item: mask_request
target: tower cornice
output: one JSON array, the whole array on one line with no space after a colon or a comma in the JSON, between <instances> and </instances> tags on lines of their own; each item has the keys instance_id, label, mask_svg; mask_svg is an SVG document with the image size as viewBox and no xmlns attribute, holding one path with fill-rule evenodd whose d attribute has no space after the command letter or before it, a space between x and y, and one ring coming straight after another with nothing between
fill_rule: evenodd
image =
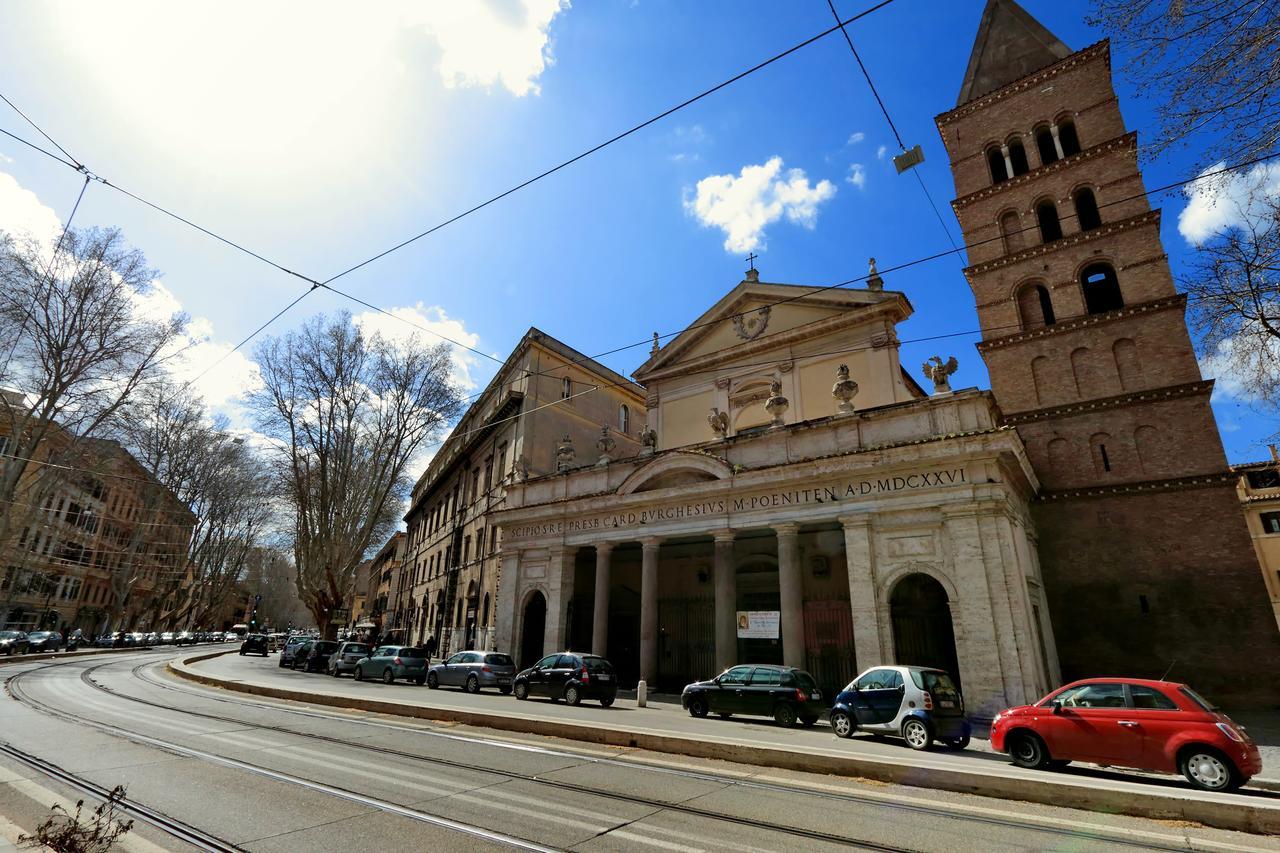
<instances>
[{"instance_id":1,"label":"tower cornice","mask_svg":"<svg viewBox=\"0 0 1280 853\"><path fill-rule=\"evenodd\" d=\"M1059 61L1018 79L996 90L936 116L934 121L940 130L947 125L1056 77L1067 71L1101 57L1110 65L1109 39L1104 39L1066 57Z\"/></svg>"},{"instance_id":2,"label":"tower cornice","mask_svg":"<svg viewBox=\"0 0 1280 853\"><path fill-rule=\"evenodd\" d=\"M1116 310L1098 314L1084 315L1060 321L1053 324L981 341L975 345L980 354L1030 340L1061 335L1084 328L1126 319L1145 314L1174 309L1185 310L1187 298L1185 293L1179 293L1172 296L1126 306Z\"/></svg>"},{"instance_id":3,"label":"tower cornice","mask_svg":"<svg viewBox=\"0 0 1280 853\"><path fill-rule=\"evenodd\" d=\"M1103 398L1072 403L1004 415L1001 424L1014 426L1049 419L1059 420L1119 408L1136 403L1151 403L1196 396L1209 396L1215 381L1211 379L1196 382L1139 391Z\"/></svg>"},{"instance_id":4,"label":"tower cornice","mask_svg":"<svg viewBox=\"0 0 1280 853\"><path fill-rule=\"evenodd\" d=\"M1077 232L1047 243L1041 244L983 263L967 267L962 271L971 283L975 276L1016 264L1032 258L1054 253L1114 234L1121 233L1152 224L1159 226L1160 218L1160 208L1125 219L1105 224L1088 231Z\"/></svg>"}]
</instances>

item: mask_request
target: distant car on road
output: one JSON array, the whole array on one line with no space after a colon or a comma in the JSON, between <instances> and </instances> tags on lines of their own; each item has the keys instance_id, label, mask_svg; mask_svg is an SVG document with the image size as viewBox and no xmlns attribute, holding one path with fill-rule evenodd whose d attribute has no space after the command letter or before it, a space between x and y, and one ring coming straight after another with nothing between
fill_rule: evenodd
<instances>
[{"instance_id":1,"label":"distant car on road","mask_svg":"<svg viewBox=\"0 0 1280 853\"><path fill-rule=\"evenodd\" d=\"M390 684L399 679L409 680L419 685L424 684L428 678L427 669L428 658L424 649L410 646L380 646L358 662L354 670L354 679L379 678L385 683Z\"/></svg>"},{"instance_id":2,"label":"distant car on road","mask_svg":"<svg viewBox=\"0 0 1280 853\"><path fill-rule=\"evenodd\" d=\"M76 651L80 646L88 644L88 640L81 629L75 628L67 638L66 647L68 651Z\"/></svg>"},{"instance_id":3,"label":"distant car on road","mask_svg":"<svg viewBox=\"0 0 1280 853\"><path fill-rule=\"evenodd\" d=\"M338 643L334 641L311 640L295 653L293 669L300 669L306 672L325 672L329 658L338 650Z\"/></svg>"},{"instance_id":4,"label":"distant car on road","mask_svg":"<svg viewBox=\"0 0 1280 853\"><path fill-rule=\"evenodd\" d=\"M29 649L29 645L28 636L25 632L13 630L0 631L0 654L11 655L18 653L26 653Z\"/></svg>"},{"instance_id":5,"label":"distant car on road","mask_svg":"<svg viewBox=\"0 0 1280 853\"><path fill-rule=\"evenodd\" d=\"M513 690L517 699L523 700L533 696L546 696L554 701L562 699L569 705L577 705L584 699L596 699L605 707L611 706L615 700L617 691L617 678L611 663L600 656L569 652L547 655L535 665L519 673L513 681Z\"/></svg>"},{"instance_id":6,"label":"distant car on road","mask_svg":"<svg viewBox=\"0 0 1280 853\"><path fill-rule=\"evenodd\" d=\"M690 684L682 691L681 704L693 717L704 717L709 713L715 713L724 719L736 714L742 715L772 717L778 725L789 727L799 721L808 726L815 724L823 711L822 694L810 673L795 668L775 665L739 665L730 668L715 678Z\"/></svg>"},{"instance_id":7,"label":"distant car on road","mask_svg":"<svg viewBox=\"0 0 1280 853\"><path fill-rule=\"evenodd\" d=\"M182 631L177 634L174 641L174 645L194 645L196 641L194 633L190 631Z\"/></svg>"},{"instance_id":8,"label":"distant car on road","mask_svg":"<svg viewBox=\"0 0 1280 853\"><path fill-rule=\"evenodd\" d=\"M342 642L327 663L327 671L331 676L339 677L345 672L355 672L358 663L369 655L370 649L367 644L355 642Z\"/></svg>"},{"instance_id":9,"label":"distant car on road","mask_svg":"<svg viewBox=\"0 0 1280 853\"><path fill-rule=\"evenodd\" d=\"M305 637L300 635L289 638L281 649L279 659L279 666L283 668L288 666L292 666L295 658L295 653L299 651L309 640Z\"/></svg>"},{"instance_id":10,"label":"distant car on road","mask_svg":"<svg viewBox=\"0 0 1280 853\"><path fill-rule=\"evenodd\" d=\"M475 650L458 652L443 662L431 666L427 673L427 686L433 689L442 686L463 687L467 692L476 693L485 687L496 687L504 695L511 693L516 671L515 663L508 654Z\"/></svg>"},{"instance_id":11,"label":"distant car on road","mask_svg":"<svg viewBox=\"0 0 1280 853\"><path fill-rule=\"evenodd\" d=\"M858 731L879 735L900 736L913 749L926 750L937 740L955 750L969 746L972 725L965 719L963 697L948 673L936 668L913 666L879 666L864 671L836 697L829 716L832 729L838 737L847 738Z\"/></svg>"},{"instance_id":12,"label":"distant car on road","mask_svg":"<svg viewBox=\"0 0 1280 853\"><path fill-rule=\"evenodd\" d=\"M33 653L38 652L57 652L61 649L63 641L61 634L55 631L40 631L28 634L28 651Z\"/></svg>"},{"instance_id":13,"label":"distant car on road","mask_svg":"<svg viewBox=\"0 0 1280 853\"><path fill-rule=\"evenodd\" d=\"M1076 760L1116 767L1124 767L1163 773L1181 773L1194 787L1211 791L1230 791L1242 785L1261 770L1260 750L1244 730L1186 684L1129 678L1097 678L1074 682L1051 693L1035 704L998 712L991 725L991 745L996 751L1007 752L1016 765L1029 768L1060 768Z\"/></svg>"},{"instance_id":14,"label":"distant car on road","mask_svg":"<svg viewBox=\"0 0 1280 853\"><path fill-rule=\"evenodd\" d=\"M266 636L261 634L250 634L245 637L240 646L239 653L242 656L250 653L259 654L265 657L269 654L268 640Z\"/></svg>"}]
</instances>

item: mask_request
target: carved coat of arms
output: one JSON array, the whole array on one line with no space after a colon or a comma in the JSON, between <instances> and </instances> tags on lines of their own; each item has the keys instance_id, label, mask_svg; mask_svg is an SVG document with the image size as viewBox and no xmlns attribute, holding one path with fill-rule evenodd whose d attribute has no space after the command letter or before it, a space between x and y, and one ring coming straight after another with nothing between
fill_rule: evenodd
<instances>
[{"instance_id":1,"label":"carved coat of arms","mask_svg":"<svg viewBox=\"0 0 1280 853\"><path fill-rule=\"evenodd\" d=\"M738 336L744 340L753 340L763 333L768 324L771 311L771 306L766 305L755 311L741 312L735 315L733 319L734 328Z\"/></svg>"}]
</instances>

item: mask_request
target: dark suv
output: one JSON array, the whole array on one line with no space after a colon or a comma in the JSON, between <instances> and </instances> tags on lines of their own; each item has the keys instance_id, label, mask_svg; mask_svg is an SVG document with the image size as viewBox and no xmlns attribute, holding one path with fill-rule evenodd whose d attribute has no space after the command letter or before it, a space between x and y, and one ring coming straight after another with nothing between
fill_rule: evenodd
<instances>
[{"instance_id":1,"label":"dark suv","mask_svg":"<svg viewBox=\"0 0 1280 853\"><path fill-rule=\"evenodd\" d=\"M694 717L705 717L710 711L725 719L735 714L771 717L781 726L791 727L798 720L808 727L815 724L824 709L821 692L810 673L795 668L773 665L741 665L730 668L712 680L696 682L685 687L681 697L681 704Z\"/></svg>"},{"instance_id":2,"label":"dark suv","mask_svg":"<svg viewBox=\"0 0 1280 853\"><path fill-rule=\"evenodd\" d=\"M546 656L532 667L517 674L512 685L516 698L522 700L535 695L546 696L554 701L563 698L568 705L577 705L584 699L598 700L604 708L613 705L617 691L617 679L613 666L602 657L586 654L564 652Z\"/></svg>"},{"instance_id":3,"label":"dark suv","mask_svg":"<svg viewBox=\"0 0 1280 853\"><path fill-rule=\"evenodd\" d=\"M249 653L261 654L263 657L268 656L269 652L268 638L264 635L260 634L249 634L244 639L239 650L239 654L243 656Z\"/></svg>"},{"instance_id":4,"label":"dark suv","mask_svg":"<svg viewBox=\"0 0 1280 853\"><path fill-rule=\"evenodd\" d=\"M331 656L338 650L339 644L334 641L310 641L296 651L292 667L296 670L301 669L305 672L326 672L328 662Z\"/></svg>"}]
</instances>

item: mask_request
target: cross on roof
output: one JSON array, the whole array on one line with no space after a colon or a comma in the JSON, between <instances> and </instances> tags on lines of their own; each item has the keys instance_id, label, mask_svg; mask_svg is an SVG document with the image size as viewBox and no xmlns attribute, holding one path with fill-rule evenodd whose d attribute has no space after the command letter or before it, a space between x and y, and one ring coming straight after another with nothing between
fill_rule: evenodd
<instances>
[{"instance_id":1,"label":"cross on roof","mask_svg":"<svg viewBox=\"0 0 1280 853\"><path fill-rule=\"evenodd\" d=\"M754 261L758 256L752 252L747 258L749 265L749 270L755 270Z\"/></svg>"}]
</instances>

